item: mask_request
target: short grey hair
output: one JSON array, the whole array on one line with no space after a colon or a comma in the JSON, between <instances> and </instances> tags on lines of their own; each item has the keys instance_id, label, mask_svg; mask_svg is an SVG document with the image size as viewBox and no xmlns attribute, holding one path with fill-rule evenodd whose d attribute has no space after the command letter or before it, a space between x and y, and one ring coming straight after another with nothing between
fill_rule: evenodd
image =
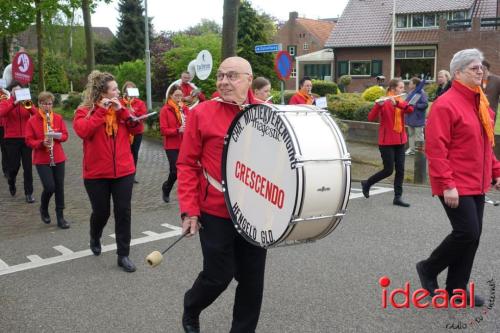
<instances>
[{"instance_id":1,"label":"short grey hair","mask_svg":"<svg viewBox=\"0 0 500 333\"><path fill-rule=\"evenodd\" d=\"M475 48L471 49L465 49L455 53L450 63L450 71L453 77L456 71L463 71L471 62L476 61L482 62L484 59L483 53L479 50Z\"/></svg>"}]
</instances>

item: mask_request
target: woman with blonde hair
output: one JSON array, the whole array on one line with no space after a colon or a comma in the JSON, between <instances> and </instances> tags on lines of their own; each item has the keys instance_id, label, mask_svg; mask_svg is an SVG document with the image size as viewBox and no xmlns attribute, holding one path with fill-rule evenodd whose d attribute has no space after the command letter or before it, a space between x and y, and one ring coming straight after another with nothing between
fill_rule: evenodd
<instances>
[{"instance_id":1,"label":"woman with blonde hair","mask_svg":"<svg viewBox=\"0 0 500 333\"><path fill-rule=\"evenodd\" d=\"M451 77L450 73L446 70L440 70L437 75L437 80L438 88L436 92L436 98L440 96L448 90L451 86Z\"/></svg>"},{"instance_id":2,"label":"woman with blonde hair","mask_svg":"<svg viewBox=\"0 0 500 333\"><path fill-rule=\"evenodd\" d=\"M131 204L132 190L135 171L134 161L130 148L129 136L137 133L139 129L138 122L133 121L129 111L123 107L119 99L119 90L114 77L109 73L94 71L89 75L83 103L76 109L73 125L75 132L83 141L83 172L84 184L92 206L92 213L90 219L90 249L97 257L101 252L101 245L100 241L103 230L110 216L110 200L113 200L118 261L118 266L122 267L126 272L132 272L137 269L129 257L131 234Z\"/></svg>"},{"instance_id":3,"label":"woman with blonde hair","mask_svg":"<svg viewBox=\"0 0 500 333\"><path fill-rule=\"evenodd\" d=\"M42 221L48 225L51 221L48 211L49 200L55 193L55 208L57 220L57 226L62 229L66 229L70 227L69 223L64 219L63 211L65 206L64 197L65 162L66 157L61 143L68 139L68 132L64 121L61 115L57 114L53 111L53 103L55 99L53 94L49 92L41 92L38 97L38 102L39 108L37 113L29 119L25 129L26 133L26 144L33 149L33 156L32 160L36 168L43 187L43 191L41 195L40 212Z\"/></svg>"}]
</instances>

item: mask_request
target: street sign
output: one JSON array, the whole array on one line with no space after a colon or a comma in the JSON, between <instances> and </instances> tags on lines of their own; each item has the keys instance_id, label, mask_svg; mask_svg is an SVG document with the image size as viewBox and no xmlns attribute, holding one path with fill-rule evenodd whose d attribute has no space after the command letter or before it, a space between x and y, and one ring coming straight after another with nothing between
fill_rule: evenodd
<instances>
[{"instance_id":1,"label":"street sign","mask_svg":"<svg viewBox=\"0 0 500 333\"><path fill-rule=\"evenodd\" d=\"M276 56L275 61L275 72L276 72L279 79L283 81L288 80L292 71L293 61L290 55L287 51L279 51Z\"/></svg>"},{"instance_id":2,"label":"street sign","mask_svg":"<svg viewBox=\"0 0 500 333\"><path fill-rule=\"evenodd\" d=\"M256 45L255 48L255 53L270 53L277 52L282 50L282 45L281 43L279 44L274 44Z\"/></svg>"},{"instance_id":3,"label":"street sign","mask_svg":"<svg viewBox=\"0 0 500 333\"><path fill-rule=\"evenodd\" d=\"M26 84L32 81L33 76L34 66L32 60L26 52L18 52L15 56L12 62L12 69L13 79L17 81L22 84Z\"/></svg>"}]
</instances>

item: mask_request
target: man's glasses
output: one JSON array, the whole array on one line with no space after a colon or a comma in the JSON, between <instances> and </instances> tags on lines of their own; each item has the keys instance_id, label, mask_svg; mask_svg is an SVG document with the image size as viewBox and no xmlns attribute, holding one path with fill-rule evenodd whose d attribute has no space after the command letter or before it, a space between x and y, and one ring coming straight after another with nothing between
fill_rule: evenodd
<instances>
[{"instance_id":1,"label":"man's glasses","mask_svg":"<svg viewBox=\"0 0 500 333\"><path fill-rule=\"evenodd\" d=\"M239 77L240 74L250 75L250 73L242 73L234 71L230 71L226 73L221 72L217 72L216 74L216 77L218 81L221 81L225 78L223 77L227 77L229 81L236 81Z\"/></svg>"}]
</instances>

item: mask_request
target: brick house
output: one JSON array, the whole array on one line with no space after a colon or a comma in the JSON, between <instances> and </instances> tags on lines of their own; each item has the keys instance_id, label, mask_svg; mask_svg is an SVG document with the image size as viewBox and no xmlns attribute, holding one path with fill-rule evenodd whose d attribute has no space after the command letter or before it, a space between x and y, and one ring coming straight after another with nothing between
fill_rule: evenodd
<instances>
[{"instance_id":1,"label":"brick house","mask_svg":"<svg viewBox=\"0 0 500 333\"><path fill-rule=\"evenodd\" d=\"M322 50L330 34L336 23L336 19L319 19L319 20L303 18L299 18L297 12L289 12L289 20L280 26L274 40L275 43L281 43L283 50L287 50L294 60L292 73L290 79L285 82L285 89L295 89L296 77L297 70L295 60L296 57ZM301 77L305 75L320 79L324 79L325 76L331 76L331 63L317 62L312 62L302 63L299 73Z\"/></svg>"},{"instance_id":2,"label":"brick house","mask_svg":"<svg viewBox=\"0 0 500 333\"><path fill-rule=\"evenodd\" d=\"M394 71L395 76L407 80L413 76L424 77L431 81L435 79L438 71L442 69L449 69L449 63L454 53L462 49L475 47L483 51L486 58L492 63L492 72L500 74L500 31L500 21L498 8L500 0L462 0L446 1L424 0L396 0L396 17ZM377 82L375 76L382 75L389 79L391 71L391 52L393 0L350 0L338 21L335 30L327 40L325 47L332 48L335 53L334 65L335 71L335 79L345 74L351 75L353 79L349 91L361 91Z\"/></svg>"}]
</instances>

